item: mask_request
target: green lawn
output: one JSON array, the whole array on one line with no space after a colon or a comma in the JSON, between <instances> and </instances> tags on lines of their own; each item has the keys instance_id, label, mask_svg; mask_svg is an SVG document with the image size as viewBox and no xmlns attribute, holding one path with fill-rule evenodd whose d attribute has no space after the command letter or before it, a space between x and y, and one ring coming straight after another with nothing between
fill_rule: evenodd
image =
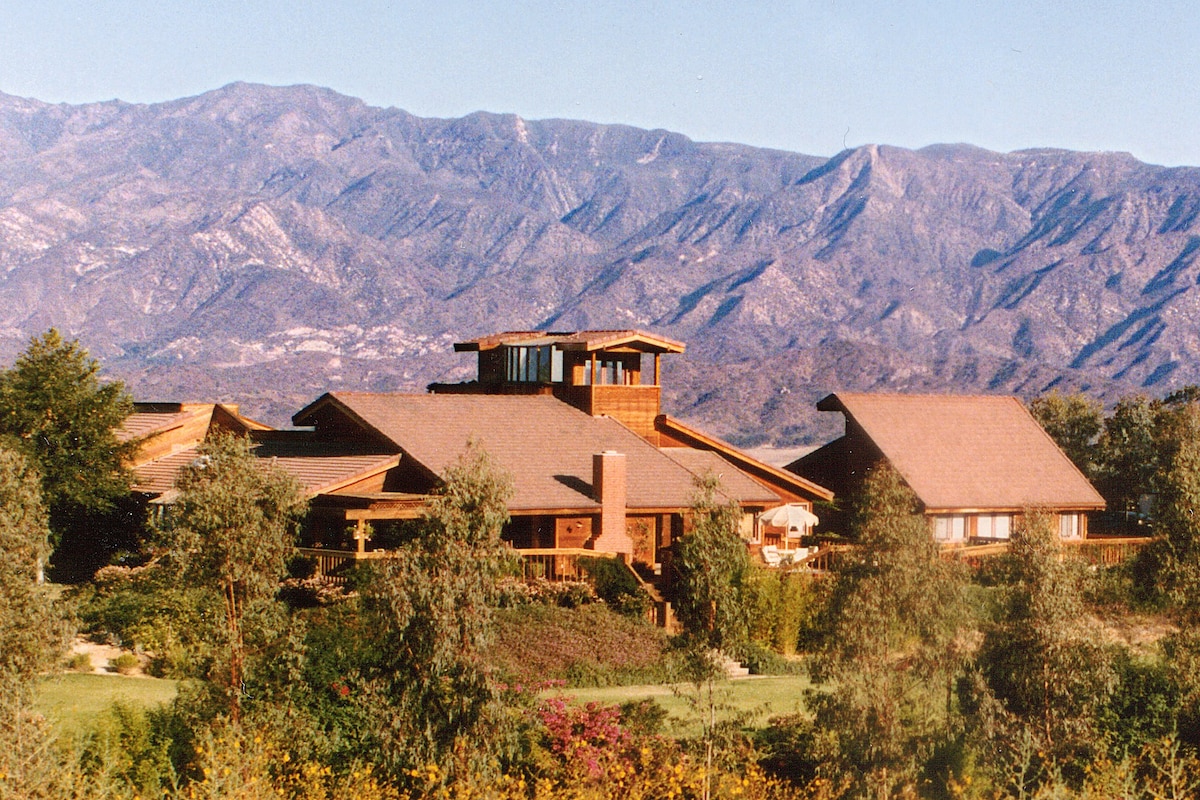
<instances>
[{"instance_id":1,"label":"green lawn","mask_svg":"<svg viewBox=\"0 0 1200 800\"><path fill-rule=\"evenodd\" d=\"M747 715L746 724L750 727L764 727L770 716L804 711L804 691L811 686L808 676L767 676L719 682L715 684L714 701L719 719L728 719L741 714ZM571 697L578 703L596 701L607 704L617 704L651 698L666 709L672 722L670 732L686 736L699 732L700 712L692 708L696 690L692 685L641 685L631 686L560 690L561 694ZM707 698L703 702L707 709Z\"/></svg>"},{"instance_id":2,"label":"green lawn","mask_svg":"<svg viewBox=\"0 0 1200 800\"><path fill-rule=\"evenodd\" d=\"M75 673L62 673L45 678L39 684L35 705L61 732L78 732L87 729L103 711L115 702L142 707L148 707L171 701L176 693L176 681L152 678Z\"/></svg>"}]
</instances>

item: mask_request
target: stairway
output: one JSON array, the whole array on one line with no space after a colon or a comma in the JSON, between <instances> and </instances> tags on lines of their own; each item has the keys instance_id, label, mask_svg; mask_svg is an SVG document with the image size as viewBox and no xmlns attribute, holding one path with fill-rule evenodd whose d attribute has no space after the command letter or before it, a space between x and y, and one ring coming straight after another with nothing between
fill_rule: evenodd
<instances>
[{"instance_id":1,"label":"stairway","mask_svg":"<svg viewBox=\"0 0 1200 800\"><path fill-rule=\"evenodd\" d=\"M729 679L736 679L745 678L750 676L750 672L749 668L744 666L738 661L720 652L714 654L717 665L725 672Z\"/></svg>"}]
</instances>

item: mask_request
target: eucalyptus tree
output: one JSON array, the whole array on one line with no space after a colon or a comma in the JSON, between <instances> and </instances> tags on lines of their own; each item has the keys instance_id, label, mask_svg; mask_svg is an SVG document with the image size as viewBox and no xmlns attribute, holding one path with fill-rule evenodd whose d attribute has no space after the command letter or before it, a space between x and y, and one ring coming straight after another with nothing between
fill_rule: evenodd
<instances>
[{"instance_id":1,"label":"eucalyptus tree","mask_svg":"<svg viewBox=\"0 0 1200 800\"><path fill-rule=\"evenodd\" d=\"M306 503L298 482L280 469L255 457L248 438L223 433L212 436L199 447L196 459L180 471L176 484L179 496L168 521L173 556L182 567L184 580L218 594L223 612L222 643L226 658L223 670L217 670L215 683L224 691L233 723L240 722L247 666L248 634L275 596L293 550Z\"/></svg>"},{"instance_id":2,"label":"eucalyptus tree","mask_svg":"<svg viewBox=\"0 0 1200 800\"><path fill-rule=\"evenodd\" d=\"M1080 764L1099 753L1103 746L1100 716L1116 683L1116 675L1098 636L1088 625L1081 588L1082 565L1064 554L1052 514L1035 509L1026 511L1014 529L1008 554L1003 559L1002 603L997 619L986 631L976 661L988 696L974 698L971 707L985 711L977 718L982 735L997 751L999 763L1021 766L1025 781ZM1027 792L1031 786L1022 784L1013 789Z\"/></svg>"},{"instance_id":3,"label":"eucalyptus tree","mask_svg":"<svg viewBox=\"0 0 1200 800\"><path fill-rule=\"evenodd\" d=\"M884 462L870 470L856 514L859 546L838 559L823 644L813 660L813 676L818 686L808 699L814 712L815 750L812 754L833 779L852 780L860 793L884 797L914 790L921 770L937 746L949 739L955 722L953 686L967 660L970 619L965 602L965 573L959 563L943 558L925 518L919 512L917 498L895 470Z\"/></svg>"},{"instance_id":4,"label":"eucalyptus tree","mask_svg":"<svg viewBox=\"0 0 1200 800\"><path fill-rule=\"evenodd\" d=\"M438 764L444 777L484 769L503 752L506 729L499 705L500 691L485 667L482 650L491 641L493 612L498 595L497 581L512 568L511 551L501 542L500 534L509 517L506 503L512 493L511 479L474 441L446 471L412 540L376 565L361 586L365 629L371 631L374 664L368 668L365 702L390 771L401 777L409 769Z\"/></svg>"},{"instance_id":5,"label":"eucalyptus tree","mask_svg":"<svg viewBox=\"0 0 1200 800\"><path fill-rule=\"evenodd\" d=\"M0 447L0 694L13 698L25 692L38 672L50 666L64 643L65 626L45 587L37 579L49 546L49 533L46 510L42 501L40 476L27 458L12 449Z\"/></svg>"},{"instance_id":6,"label":"eucalyptus tree","mask_svg":"<svg viewBox=\"0 0 1200 800\"><path fill-rule=\"evenodd\" d=\"M43 718L30 709L35 679L40 672L52 666L65 645L67 626L48 594L48 587L38 581L40 565L48 550L49 531L42 497L40 476L27 458L12 449L0 446L0 797L51 796L52 791L64 792L73 782L63 779L51 731Z\"/></svg>"},{"instance_id":7,"label":"eucalyptus tree","mask_svg":"<svg viewBox=\"0 0 1200 800\"><path fill-rule=\"evenodd\" d=\"M742 513L736 502L721 503L718 498L719 479L710 473L697 478L687 528L675 547L673 565L679 578L673 589L677 614L686 634L693 641L707 648L735 650L747 640L748 630L744 581L750 567L747 546L738 531Z\"/></svg>"}]
</instances>

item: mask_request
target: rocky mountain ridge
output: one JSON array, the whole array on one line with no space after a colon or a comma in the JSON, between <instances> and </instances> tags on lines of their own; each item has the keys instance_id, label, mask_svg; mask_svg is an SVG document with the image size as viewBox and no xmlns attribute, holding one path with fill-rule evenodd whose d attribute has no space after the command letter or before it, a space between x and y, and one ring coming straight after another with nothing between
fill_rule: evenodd
<instances>
[{"instance_id":1,"label":"rocky mountain ridge","mask_svg":"<svg viewBox=\"0 0 1200 800\"><path fill-rule=\"evenodd\" d=\"M34 334L54 325L80 340L143 399L222 399L277 424L324 389L421 390L429 381L468 378L473 365L449 343L498 329L640 327L687 341L688 354L665 363L665 405L672 412L741 443L820 441L831 429L812 409L816 398L839 389L1037 393L1082 388L1109 399L1135 390L1157 395L1200 379L1197 316L1200 243L1200 169L1148 166L1125 154L1040 150L1001 154L955 144L911 150L871 145L824 158L731 144L696 143L674 132L480 113L457 119L423 119L313 87L232 86L170 103L58 105L0 95L0 359L7 361Z\"/></svg>"}]
</instances>

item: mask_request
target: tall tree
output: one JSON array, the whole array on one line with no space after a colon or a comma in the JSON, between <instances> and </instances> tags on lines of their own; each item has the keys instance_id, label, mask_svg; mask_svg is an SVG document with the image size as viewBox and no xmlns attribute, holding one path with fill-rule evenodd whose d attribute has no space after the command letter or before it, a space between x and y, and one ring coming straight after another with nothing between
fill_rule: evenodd
<instances>
[{"instance_id":1,"label":"tall tree","mask_svg":"<svg viewBox=\"0 0 1200 800\"><path fill-rule=\"evenodd\" d=\"M38 672L50 664L61 648L65 626L46 592L37 580L40 566L48 550L49 531L46 520L46 511L41 498L40 477L24 455L0 446L0 694L22 692Z\"/></svg>"},{"instance_id":2,"label":"tall tree","mask_svg":"<svg viewBox=\"0 0 1200 800\"><path fill-rule=\"evenodd\" d=\"M1029 405L1030 412L1074 464L1089 478L1095 474L1096 464L1095 444L1103 428L1103 406L1099 401L1081 394L1062 395L1056 392L1034 399Z\"/></svg>"},{"instance_id":3,"label":"tall tree","mask_svg":"<svg viewBox=\"0 0 1200 800\"><path fill-rule=\"evenodd\" d=\"M170 519L173 553L183 566L185 577L193 583L216 590L222 599L227 660L225 672L217 681L228 697L230 715L235 724L240 721L247 661L247 625L274 597L295 543L298 526L306 506L299 484L283 471L254 457L248 438L223 433L213 436L199 448L197 458L180 472L176 485L180 495Z\"/></svg>"},{"instance_id":4,"label":"tall tree","mask_svg":"<svg viewBox=\"0 0 1200 800\"><path fill-rule=\"evenodd\" d=\"M34 337L10 369L0 375L0 434L8 434L33 461L42 477L44 499L51 511L68 505L85 509L105 509L129 491L129 478L123 461L133 446L118 441L114 432L132 411L132 401L121 382L100 382L98 364L76 340L65 341L53 327L40 337Z\"/></svg>"},{"instance_id":5,"label":"tall tree","mask_svg":"<svg viewBox=\"0 0 1200 800\"><path fill-rule=\"evenodd\" d=\"M0 445L0 794L1 798L68 796L73 781L64 780L48 724L30 708L35 678L39 672L52 665L64 647L68 627L37 576L48 549L47 513L41 498L41 478L23 454Z\"/></svg>"},{"instance_id":6,"label":"tall tree","mask_svg":"<svg viewBox=\"0 0 1200 800\"><path fill-rule=\"evenodd\" d=\"M856 517L860 545L838 563L823 644L813 663L814 679L826 688L811 695L821 751L814 754L837 776L853 776L861 794L883 797L914 790L919 770L937 744L947 738L951 723L951 688L966 659L963 631L969 620L964 599L965 576L960 564L942 558L926 520L918 511L918 500L895 470L883 462L872 470L865 484Z\"/></svg>"},{"instance_id":7,"label":"tall tree","mask_svg":"<svg viewBox=\"0 0 1200 800\"><path fill-rule=\"evenodd\" d=\"M96 515L111 511L116 500L128 496L130 477L125 465L134 443L117 441L115 431L133 409L131 399L121 382L101 383L98 364L76 340L67 341L53 328L40 337L34 337L10 369L0 373L0 434L32 461L41 475L43 499L50 511L51 546L59 557L54 560L71 577L78 577L73 565L59 562L104 560L108 548L88 539L105 526L88 524Z\"/></svg>"},{"instance_id":8,"label":"tall tree","mask_svg":"<svg viewBox=\"0 0 1200 800\"><path fill-rule=\"evenodd\" d=\"M1022 759L1030 752L1040 753L1044 765L1067 766L1083 762L1100 744L1097 716L1115 685L1115 675L1096 634L1086 626L1078 564L1064 555L1052 514L1030 509L1014 529L1010 549L1003 562L1005 577L1003 609L996 622L986 633L976 661L988 689L1001 706L988 733L1009 756ZM1014 787L1026 792L1029 786Z\"/></svg>"},{"instance_id":9,"label":"tall tree","mask_svg":"<svg viewBox=\"0 0 1200 800\"><path fill-rule=\"evenodd\" d=\"M1105 418L1097 449L1099 462L1095 477L1097 487L1107 502L1110 510L1129 511L1137 509L1142 496L1154 493L1153 481L1160 465L1159 419L1162 413L1162 405L1144 396L1132 396L1120 399L1111 414Z\"/></svg>"},{"instance_id":10,"label":"tall tree","mask_svg":"<svg viewBox=\"0 0 1200 800\"><path fill-rule=\"evenodd\" d=\"M1181 608L1200 621L1200 402L1189 402L1164 409L1160 420L1160 456L1162 467L1156 482L1157 493L1155 529L1166 536L1158 547L1157 560L1159 567L1157 577L1158 586Z\"/></svg>"},{"instance_id":11,"label":"tall tree","mask_svg":"<svg viewBox=\"0 0 1200 800\"><path fill-rule=\"evenodd\" d=\"M483 769L494 751L502 730L496 713L498 691L486 673L481 652L491 638L498 580L510 565L510 553L499 538L509 516L506 503L512 492L511 480L474 441L445 474L414 539L378 565L362 590L366 627L373 631L378 661L370 671L367 702L390 767L397 776L407 769L438 763L444 775L454 775L456 769Z\"/></svg>"},{"instance_id":12,"label":"tall tree","mask_svg":"<svg viewBox=\"0 0 1200 800\"><path fill-rule=\"evenodd\" d=\"M721 503L718 499L719 479L710 473L696 478L688 527L676 546L673 563L678 576L674 590L676 610L684 631L696 642L715 650L735 650L748 639L744 580L750 566L746 544L738 533L742 512L735 502Z\"/></svg>"}]
</instances>

